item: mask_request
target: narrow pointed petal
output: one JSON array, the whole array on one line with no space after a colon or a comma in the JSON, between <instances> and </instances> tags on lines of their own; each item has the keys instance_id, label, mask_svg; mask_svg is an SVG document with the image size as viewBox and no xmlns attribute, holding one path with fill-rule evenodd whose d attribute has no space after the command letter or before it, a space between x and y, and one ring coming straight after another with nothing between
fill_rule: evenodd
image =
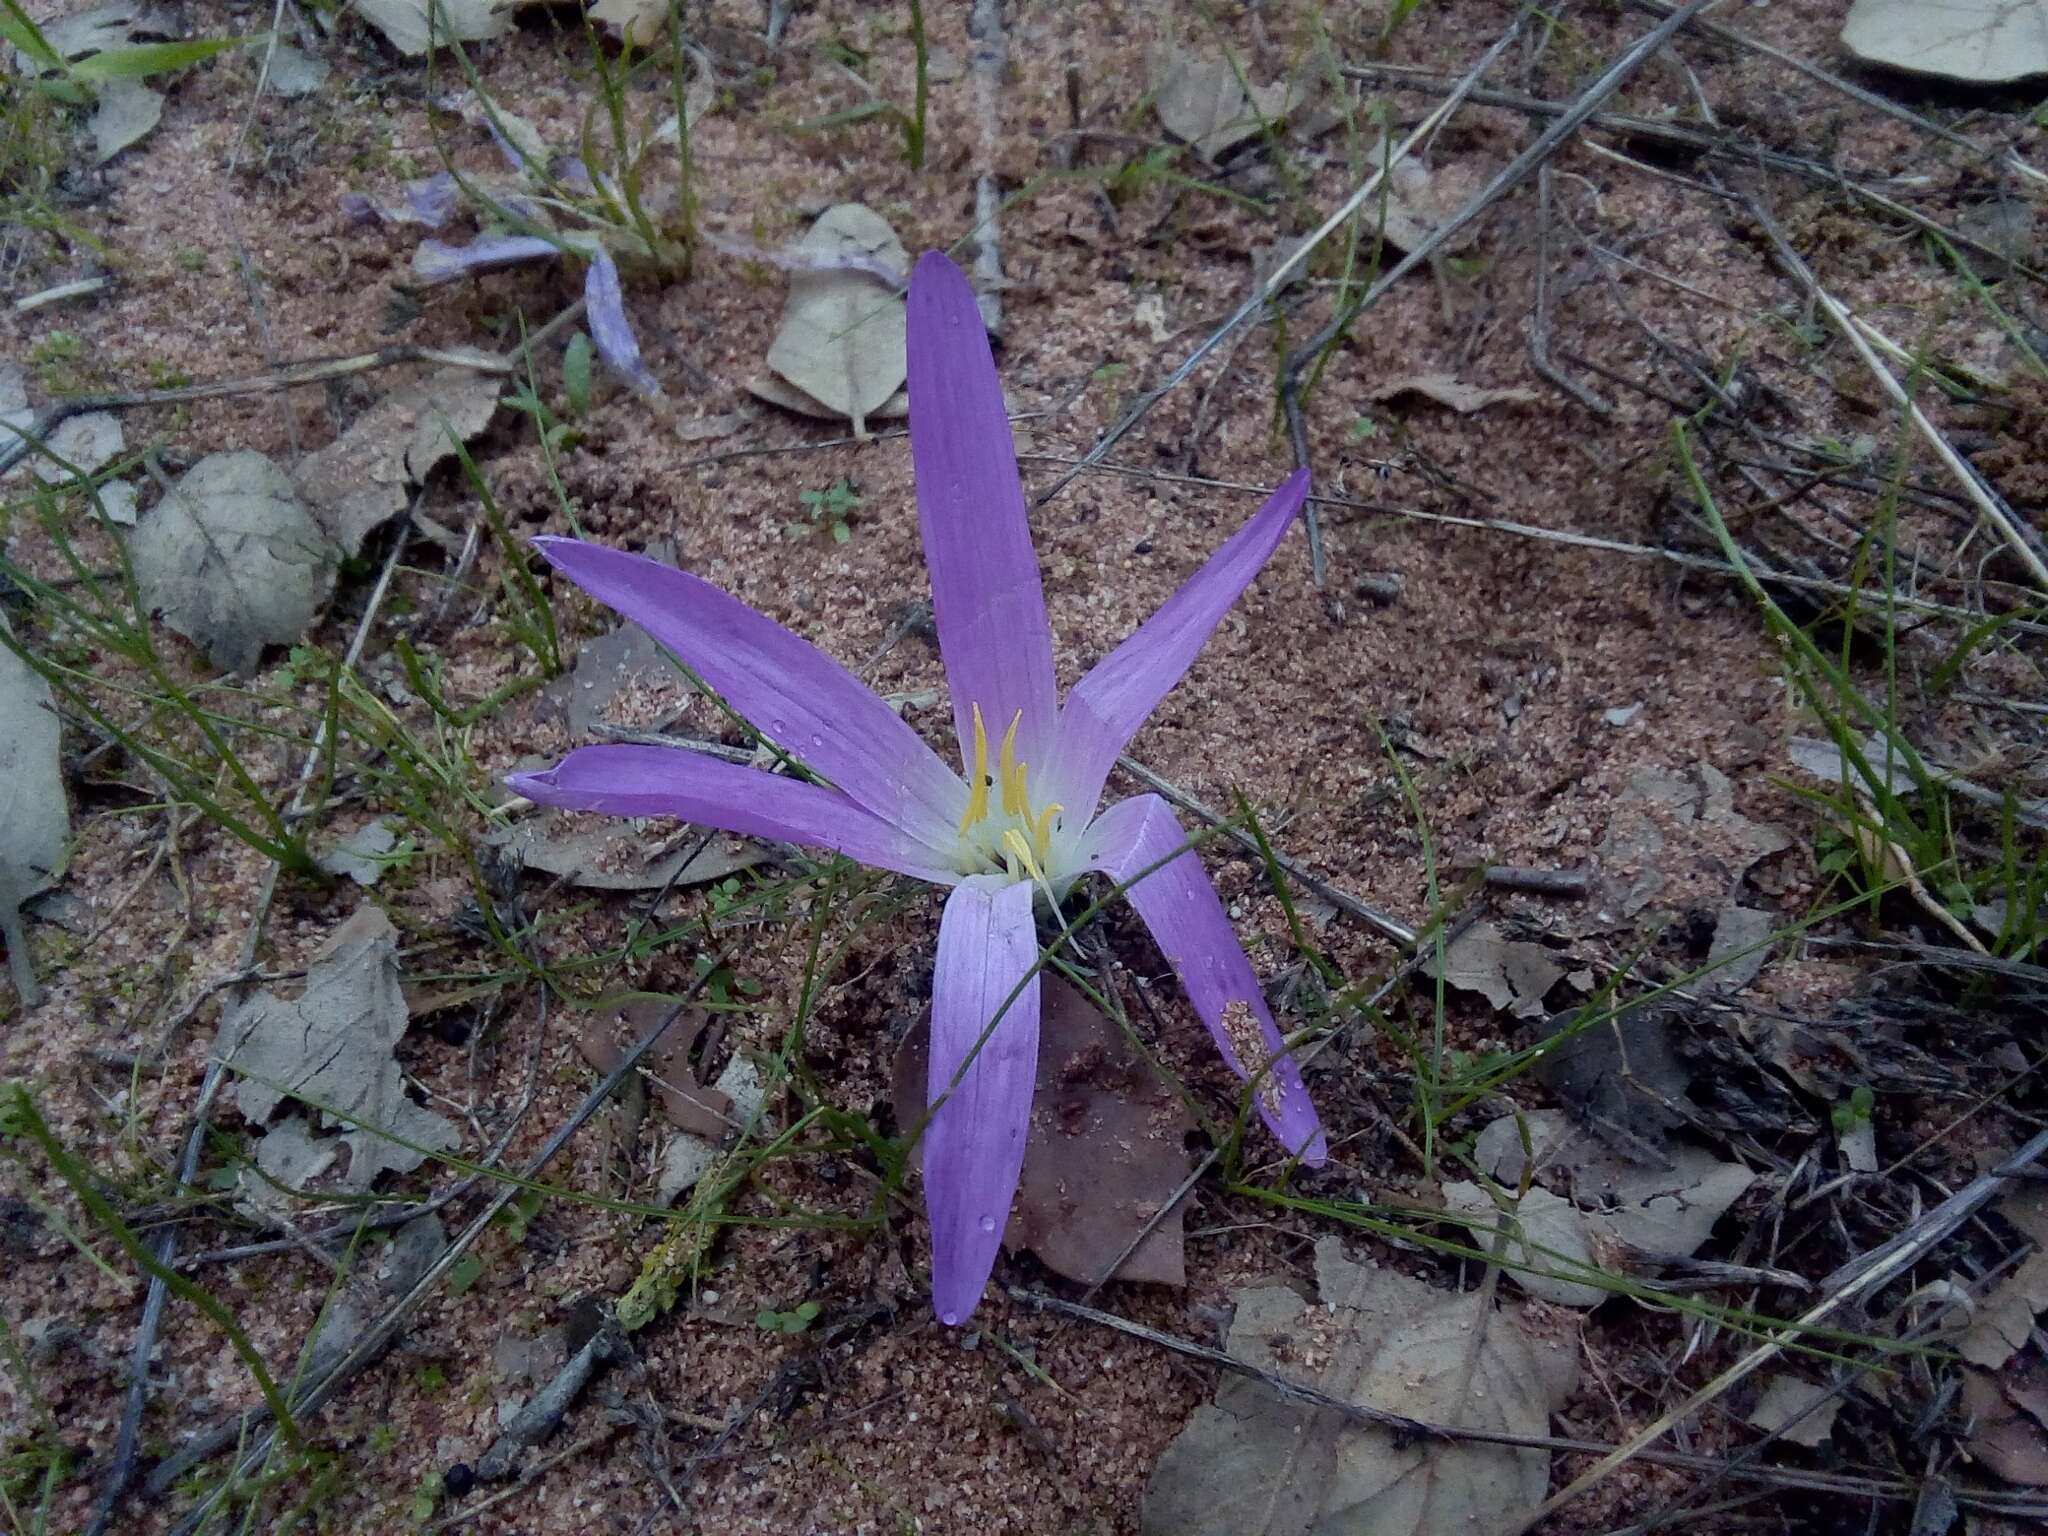
<instances>
[{"instance_id":1,"label":"narrow pointed petal","mask_svg":"<svg viewBox=\"0 0 2048 1536\"><path fill-rule=\"evenodd\" d=\"M950 684L957 731L964 755L972 742L972 710L977 703L990 731L999 736L1018 718L1018 753L1026 763L1043 764L1052 742L1057 703L1050 634L1005 405L976 299L964 274L940 252L927 252L916 264L909 287L907 348L910 432L922 537L932 585L935 621Z\"/></svg>"},{"instance_id":2,"label":"narrow pointed petal","mask_svg":"<svg viewBox=\"0 0 2048 1536\"><path fill-rule=\"evenodd\" d=\"M1121 883L1135 879L1125 895L1146 924L1228 1065L1243 1079L1270 1061L1253 1095L1262 1117L1285 1148L1313 1167L1323 1164L1328 1147L1293 1056L1280 1054L1284 1045L1256 978L1210 880L1164 799L1146 794L1121 802L1107 810L1088 832L1087 864Z\"/></svg>"},{"instance_id":3,"label":"narrow pointed petal","mask_svg":"<svg viewBox=\"0 0 2048 1536\"><path fill-rule=\"evenodd\" d=\"M643 626L761 732L830 781L866 811L936 848L952 847L967 793L960 781L901 718L843 667L801 637L699 578L642 556L570 539L543 536L533 542L550 563L601 602Z\"/></svg>"},{"instance_id":4,"label":"narrow pointed petal","mask_svg":"<svg viewBox=\"0 0 2048 1536\"><path fill-rule=\"evenodd\" d=\"M543 806L629 817L675 817L702 827L838 851L864 864L939 883L951 883L959 877L936 860L929 847L866 812L837 790L749 768L681 748L618 744L578 748L550 771L509 775L506 782L515 792Z\"/></svg>"},{"instance_id":5,"label":"narrow pointed petal","mask_svg":"<svg viewBox=\"0 0 2048 1536\"><path fill-rule=\"evenodd\" d=\"M1004 1233L1024 1157L1035 1081L1040 1015L1040 986L1035 974L1010 998L1037 958L1031 885L979 877L956 886L942 915L933 987L928 1100L944 1096L923 1139L923 1172L933 1245L933 1306L941 1323L960 1325L979 1304Z\"/></svg>"},{"instance_id":6,"label":"narrow pointed petal","mask_svg":"<svg viewBox=\"0 0 2048 1536\"><path fill-rule=\"evenodd\" d=\"M412 264L414 277L422 284L436 284L467 274L557 258L561 249L552 241L534 236L502 235L481 237L461 247L433 239L424 240L415 249Z\"/></svg>"},{"instance_id":7,"label":"narrow pointed petal","mask_svg":"<svg viewBox=\"0 0 2048 1536\"><path fill-rule=\"evenodd\" d=\"M1284 482L1253 517L1231 537L1156 612L1072 688L1061 711L1055 766L1056 797L1085 816L1093 811L1115 760L1166 694L1180 681L1215 627L1268 560L1304 505L1309 488L1309 472L1301 469Z\"/></svg>"},{"instance_id":8,"label":"narrow pointed petal","mask_svg":"<svg viewBox=\"0 0 2048 1536\"><path fill-rule=\"evenodd\" d=\"M592 255L586 274L586 314L594 347L607 365L638 393L652 395L661 393L660 385L643 363L637 339L625 312L618 271L610 253L600 247Z\"/></svg>"}]
</instances>

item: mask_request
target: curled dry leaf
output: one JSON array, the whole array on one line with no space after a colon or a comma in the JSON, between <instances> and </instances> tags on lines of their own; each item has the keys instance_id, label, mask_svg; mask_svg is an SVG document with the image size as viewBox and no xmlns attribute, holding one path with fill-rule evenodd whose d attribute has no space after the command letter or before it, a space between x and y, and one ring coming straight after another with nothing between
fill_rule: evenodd
<instances>
[{"instance_id":1,"label":"curled dry leaf","mask_svg":"<svg viewBox=\"0 0 2048 1536\"><path fill-rule=\"evenodd\" d=\"M2004 1366L2016 1352L2025 1347L2033 1335L2038 1315L2048 1311L2048 1251L2036 1251L1980 1301L1959 1345L1959 1353L1971 1364L1994 1370Z\"/></svg>"},{"instance_id":2,"label":"curled dry leaf","mask_svg":"<svg viewBox=\"0 0 2048 1536\"><path fill-rule=\"evenodd\" d=\"M235 1090L237 1107L252 1121L261 1124L289 1097L319 1111L327 1124L346 1127L339 1139L351 1149L342 1183L348 1191L365 1192L382 1169L404 1172L419 1167L429 1153L456 1147L461 1139L455 1124L413 1102L406 1094L402 1069L391 1052L408 1027L409 1013L400 987L396 931L378 908L364 905L312 957L301 996L287 1000L266 989L230 1007L221 1018L216 1046L240 1078Z\"/></svg>"},{"instance_id":3,"label":"curled dry leaf","mask_svg":"<svg viewBox=\"0 0 2048 1536\"><path fill-rule=\"evenodd\" d=\"M25 928L19 914L20 905L55 881L65 865L69 822L60 757L60 727L47 681L16 653L4 614L0 614L0 935L4 935L18 1002L25 1008L39 1002L39 991L32 970Z\"/></svg>"},{"instance_id":4,"label":"curled dry leaf","mask_svg":"<svg viewBox=\"0 0 2048 1536\"><path fill-rule=\"evenodd\" d=\"M1842 27L1841 40L1850 53L1864 63L1974 84L2004 83L2048 73L2048 7L2039 0L1855 0Z\"/></svg>"},{"instance_id":5,"label":"curled dry leaf","mask_svg":"<svg viewBox=\"0 0 2048 1536\"><path fill-rule=\"evenodd\" d=\"M857 433L865 430L865 421L882 415L907 378L907 318L903 295L872 275L872 268L908 273L908 256L888 222L863 205L848 203L827 208L797 245L797 253L818 265L793 272L780 326L766 359L781 386L749 385L757 396L794 409L850 419ZM793 404L791 388L812 405Z\"/></svg>"},{"instance_id":6,"label":"curled dry leaf","mask_svg":"<svg viewBox=\"0 0 2048 1536\"><path fill-rule=\"evenodd\" d=\"M701 1009L688 1009L674 1021L641 1060L641 1070L658 1095L664 1116L673 1127L704 1138L721 1138L729 1128L734 1102L728 1094L702 1084L689 1058L711 1017ZM673 998L645 994L618 1007L595 1008L586 1018L577 1040L579 1052L595 1071L607 1075L616 1069L629 1046L655 1027L679 1001Z\"/></svg>"},{"instance_id":7,"label":"curled dry leaf","mask_svg":"<svg viewBox=\"0 0 2048 1536\"><path fill-rule=\"evenodd\" d=\"M192 468L139 524L129 543L130 556L142 601L225 671L245 671L256 665L265 646L297 641L312 622L330 588L336 566L328 540L300 502L286 473L261 453L242 451L207 456Z\"/></svg>"},{"instance_id":8,"label":"curled dry leaf","mask_svg":"<svg viewBox=\"0 0 2048 1536\"><path fill-rule=\"evenodd\" d=\"M1534 390L1516 387L1486 387L1467 384L1450 375L1429 374L1405 376L1376 387L1370 398L1377 402L1386 402L1410 394L1419 395L1460 414L1472 414L1494 405L1535 403L1540 397Z\"/></svg>"},{"instance_id":9,"label":"curled dry leaf","mask_svg":"<svg viewBox=\"0 0 2048 1536\"><path fill-rule=\"evenodd\" d=\"M1305 1536L1357 1531L1380 1536L1491 1536L1514 1529L1549 1489L1550 1457L1545 1451L1456 1441L1405 1441L1327 1410L1290 1402L1257 1381L1225 1375L1211 1407L1201 1407L1154 1467L1140 1516L1143 1536ZM1569 1337L1543 1337L1517 1308L1495 1306L1488 1288L1466 1293L1438 1290L1401 1274L1347 1259L1337 1238L1324 1238L1315 1250L1320 1309L1284 1285L1241 1290L1226 1346L1230 1354L1255 1367L1354 1403L1431 1422L1530 1436L1542 1435L1577 1383L1576 1343Z\"/></svg>"},{"instance_id":10,"label":"curled dry leaf","mask_svg":"<svg viewBox=\"0 0 2048 1536\"><path fill-rule=\"evenodd\" d=\"M420 483L455 451L451 437L466 443L484 430L495 412L502 386L498 375L465 368L442 368L374 403L331 445L302 459L296 486L334 547L352 559L372 531L405 509L409 486Z\"/></svg>"},{"instance_id":11,"label":"curled dry leaf","mask_svg":"<svg viewBox=\"0 0 2048 1536\"><path fill-rule=\"evenodd\" d=\"M1112 1276L1111 1267L1185 1181L1191 1166L1185 1140L1196 1127L1168 1085L1150 1070L1113 1023L1068 983L1048 976L1041 983L1040 1043L1031 1124L1016 1201L1004 1239L1006 1246L1030 1250L1056 1273L1087 1285L1108 1279L1185 1285L1182 1207L1169 1209ZM899 1126L907 1131L925 1115L929 1028L921 1023L906 1036L894 1062L894 1102Z\"/></svg>"},{"instance_id":12,"label":"curled dry leaf","mask_svg":"<svg viewBox=\"0 0 2048 1536\"><path fill-rule=\"evenodd\" d=\"M504 34L513 24L508 8L492 0L355 0L354 10L402 54L414 58L457 41L465 43L488 40ZM430 31L430 4L434 15Z\"/></svg>"}]
</instances>

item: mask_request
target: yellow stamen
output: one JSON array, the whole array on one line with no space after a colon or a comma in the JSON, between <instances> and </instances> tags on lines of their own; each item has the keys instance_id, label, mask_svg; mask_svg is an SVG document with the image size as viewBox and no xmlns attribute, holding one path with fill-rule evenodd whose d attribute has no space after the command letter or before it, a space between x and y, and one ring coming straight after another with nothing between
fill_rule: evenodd
<instances>
[{"instance_id":1,"label":"yellow stamen","mask_svg":"<svg viewBox=\"0 0 2048 1536\"><path fill-rule=\"evenodd\" d=\"M1034 882L1044 884L1046 879L1029 843L1018 829L1011 827L1003 833L1002 842L1009 855L1015 859L1025 875Z\"/></svg>"},{"instance_id":2,"label":"yellow stamen","mask_svg":"<svg viewBox=\"0 0 2048 1536\"><path fill-rule=\"evenodd\" d=\"M1010 723L1001 744L998 762L998 777L1003 793L1003 810L1006 815L1013 816L1025 813L1028 809L1025 778L1027 770L1025 765L1017 762L1015 756L1015 738L1021 719L1020 709Z\"/></svg>"},{"instance_id":3,"label":"yellow stamen","mask_svg":"<svg viewBox=\"0 0 2048 1536\"><path fill-rule=\"evenodd\" d=\"M1050 839L1052 824L1057 815L1064 809L1058 802L1048 805L1033 823L1033 839L1039 859L1042 863L1050 862Z\"/></svg>"},{"instance_id":4,"label":"yellow stamen","mask_svg":"<svg viewBox=\"0 0 2048 1536\"><path fill-rule=\"evenodd\" d=\"M975 743L974 760L969 780L969 801L960 823L960 832L964 835L986 816L988 805L988 756L986 731L978 703L972 705ZM1008 754L1009 746L1007 739L1003 750Z\"/></svg>"}]
</instances>

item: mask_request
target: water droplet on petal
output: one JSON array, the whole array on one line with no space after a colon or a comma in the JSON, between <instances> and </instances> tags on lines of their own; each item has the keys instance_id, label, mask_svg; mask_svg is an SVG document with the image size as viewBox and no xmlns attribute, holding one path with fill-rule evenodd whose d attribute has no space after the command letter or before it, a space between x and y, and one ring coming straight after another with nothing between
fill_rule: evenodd
<instances>
[{"instance_id":1,"label":"water droplet on petal","mask_svg":"<svg viewBox=\"0 0 2048 1536\"><path fill-rule=\"evenodd\" d=\"M941 1322L947 1326L957 1326L961 1320L958 1312L947 1312L940 1315Z\"/></svg>"},{"instance_id":2,"label":"water droplet on petal","mask_svg":"<svg viewBox=\"0 0 2048 1536\"><path fill-rule=\"evenodd\" d=\"M983 1232L992 1232L995 1227L994 1217L985 1214L980 1220L980 1227Z\"/></svg>"},{"instance_id":3,"label":"water droplet on petal","mask_svg":"<svg viewBox=\"0 0 2048 1536\"><path fill-rule=\"evenodd\" d=\"M813 733L811 740L811 744L814 749L824 748L825 744L825 739L822 734Z\"/></svg>"}]
</instances>

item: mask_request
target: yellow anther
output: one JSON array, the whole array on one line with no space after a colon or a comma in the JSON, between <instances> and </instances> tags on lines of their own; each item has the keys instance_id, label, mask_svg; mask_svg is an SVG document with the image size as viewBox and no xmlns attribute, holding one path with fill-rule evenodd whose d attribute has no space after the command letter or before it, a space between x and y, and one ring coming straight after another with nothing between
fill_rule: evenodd
<instances>
[{"instance_id":1,"label":"yellow anther","mask_svg":"<svg viewBox=\"0 0 2048 1536\"><path fill-rule=\"evenodd\" d=\"M1015 755L1015 738L1021 719L1021 709L1013 716L1001 744L998 762L998 777L1003 793L1003 810L1006 815L1013 816L1026 813L1028 809L1025 778L1027 765L1017 762Z\"/></svg>"},{"instance_id":2,"label":"yellow anther","mask_svg":"<svg viewBox=\"0 0 2048 1536\"><path fill-rule=\"evenodd\" d=\"M972 706L975 743L972 770L969 776L969 801L960 823L960 832L964 835L986 816L988 805L988 756L986 731L978 703ZM1005 752L1009 749L1006 741Z\"/></svg>"}]
</instances>

